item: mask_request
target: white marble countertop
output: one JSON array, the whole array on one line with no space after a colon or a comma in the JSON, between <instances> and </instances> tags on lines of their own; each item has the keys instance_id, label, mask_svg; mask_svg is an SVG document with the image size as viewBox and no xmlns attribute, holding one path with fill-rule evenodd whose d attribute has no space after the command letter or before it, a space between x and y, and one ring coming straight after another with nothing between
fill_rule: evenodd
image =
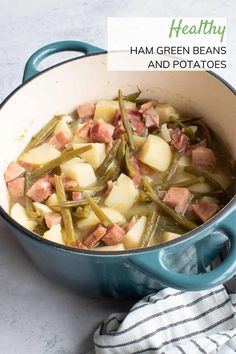
<instances>
[{"instance_id":1,"label":"white marble countertop","mask_svg":"<svg viewBox=\"0 0 236 354\"><path fill-rule=\"evenodd\" d=\"M8 228L0 220L0 354L24 354L28 352L35 354L49 353L66 354L77 354L87 352L91 347L92 333L100 321L113 311L122 311L128 309L132 301L99 300L83 298L53 283L42 275L34 266L21 248ZM236 43L233 39L233 30L235 37L236 9L234 0L197 0L180 0L176 2L169 0L131 0L127 1L97 0L93 1L73 0L35 0L29 1L1 0L0 5L0 102L21 82L24 65L28 57L36 50L47 43L67 39L76 39L91 43L100 47L106 48L106 17L111 16L227 16L230 28L228 37L230 50L230 58L235 58L235 49ZM236 74L235 70L230 69L222 74L232 85L236 85Z\"/></svg>"}]
</instances>

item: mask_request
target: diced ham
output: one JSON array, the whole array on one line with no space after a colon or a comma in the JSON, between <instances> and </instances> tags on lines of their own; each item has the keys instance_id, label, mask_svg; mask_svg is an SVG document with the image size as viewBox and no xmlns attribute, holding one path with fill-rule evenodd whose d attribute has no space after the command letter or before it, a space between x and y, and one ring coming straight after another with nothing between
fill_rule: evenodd
<instances>
[{"instance_id":1,"label":"diced ham","mask_svg":"<svg viewBox=\"0 0 236 354\"><path fill-rule=\"evenodd\" d=\"M144 122L141 117L135 114L128 114L128 119L130 123L132 129L134 133L135 133L140 136L143 136L146 131L146 126Z\"/></svg>"},{"instance_id":2,"label":"diced ham","mask_svg":"<svg viewBox=\"0 0 236 354\"><path fill-rule=\"evenodd\" d=\"M82 193L80 192L72 192L72 200L75 201L82 199Z\"/></svg>"},{"instance_id":3,"label":"diced ham","mask_svg":"<svg viewBox=\"0 0 236 354\"><path fill-rule=\"evenodd\" d=\"M23 177L18 177L8 182L8 185L7 183L9 193L12 200L17 201L24 196L25 186L25 178Z\"/></svg>"},{"instance_id":4,"label":"diced ham","mask_svg":"<svg viewBox=\"0 0 236 354\"><path fill-rule=\"evenodd\" d=\"M152 107L144 111L143 116L145 123L146 127L149 128L155 128L159 126L159 115L156 110Z\"/></svg>"},{"instance_id":5,"label":"diced ham","mask_svg":"<svg viewBox=\"0 0 236 354\"><path fill-rule=\"evenodd\" d=\"M93 118L95 111L95 104L91 103L86 103L78 106L76 110L77 110L78 115L80 119L85 120L92 118Z\"/></svg>"},{"instance_id":6,"label":"diced ham","mask_svg":"<svg viewBox=\"0 0 236 354\"><path fill-rule=\"evenodd\" d=\"M212 150L208 148L204 147L198 147L192 151L192 161L194 165L204 168L209 169L214 169L216 165L216 159L214 154Z\"/></svg>"},{"instance_id":7,"label":"diced ham","mask_svg":"<svg viewBox=\"0 0 236 354\"><path fill-rule=\"evenodd\" d=\"M193 144L188 146L185 153L186 153L186 155L191 157L192 153L192 151L198 148L199 147L206 147L207 145L206 139L201 140L199 143Z\"/></svg>"},{"instance_id":8,"label":"diced ham","mask_svg":"<svg viewBox=\"0 0 236 354\"><path fill-rule=\"evenodd\" d=\"M59 132L53 136L52 136L48 142L49 144L53 146L57 149L60 150L65 148L65 145L69 143L70 139L70 137L62 131Z\"/></svg>"},{"instance_id":9,"label":"diced ham","mask_svg":"<svg viewBox=\"0 0 236 354\"><path fill-rule=\"evenodd\" d=\"M109 226L105 235L104 237L103 235L102 241L107 245L115 245L121 242L126 232L125 231L125 230L118 225L116 224L112 224L114 225Z\"/></svg>"},{"instance_id":10,"label":"diced ham","mask_svg":"<svg viewBox=\"0 0 236 354\"><path fill-rule=\"evenodd\" d=\"M113 134L113 138L115 139L119 139L121 136L125 131L125 129L122 121L121 118L117 121L117 122L115 126L115 129Z\"/></svg>"},{"instance_id":11,"label":"diced ham","mask_svg":"<svg viewBox=\"0 0 236 354\"><path fill-rule=\"evenodd\" d=\"M8 166L5 172L4 177L6 182L8 182L20 176L25 173L25 168L18 164L17 162L13 161L8 165Z\"/></svg>"},{"instance_id":12,"label":"diced ham","mask_svg":"<svg viewBox=\"0 0 236 354\"><path fill-rule=\"evenodd\" d=\"M54 225L58 224L62 224L62 216L58 213L50 212L52 213L49 213L45 214L45 220L46 224L49 229Z\"/></svg>"},{"instance_id":13,"label":"diced ham","mask_svg":"<svg viewBox=\"0 0 236 354\"><path fill-rule=\"evenodd\" d=\"M76 240L75 242L70 244L71 247L74 247L80 249L88 249L88 247L83 244L80 240Z\"/></svg>"},{"instance_id":14,"label":"diced ham","mask_svg":"<svg viewBox=\"0 0 236 354\"><path fill-rule=\"evenodd\" d=\"M90 141L90 130L92 125L92 121L88 121L90 122L86 123L82 126L78 128L75 134L75 136L83 139L88 142Z\"/></svg>"},{"instance_id":15,"label":"diced ham","mask_svg":"<svg viewBox=\"0 0 236 354\"><path fill-rule=\"evenodd\" d=\"M163 202L170 207L174 209L175 209L175 211L179 213L183 213L185 210L190 200L192 195L191 194L187 188L171 187L167 192L165 196L164 197Z\"/></svg>"},{"instance_id":16,"label":"diced ham","mask_svg":"<svg viewBox=\"0 0 236 354\"><path fill-rule=\"evenodd\" d=\"M107 229L100 223L99 223L92 232L86 239L84 242L85 246L87 246L89 248L93 248L103 237L106 233Z\"/></svg>"},{"instance_id":17,"label":"diced ham","mask_svg":"<svg viewBox=\"0 0 236 354\"><path fill-rule=\"evenodd\" d=\"M141 177L138 161L133 155L130 159L130 163L131 163L136 173L134 177L131 176L135 186L138 187L140 183L141 179Z\"/></svg>"},{"instance_id":18,"label":"diced ham","mask_svg":"<svg viewBox=\"0 0 236 354\"><path fill-rule=\"evenodd\" d=\"M140 161L138 161L139 168L141 175L151 175L154 171L153 169Z\"/></svg>"},{"instance_id":19,"label":"diced ham","mask_svg":"<svg viewBox=\"0 0 236 354\"><path fill-rule=\"evenodd\" d=\"M130 219L131 220L122 226L122 227L125 232L125 234L134 226L137 221L136 217L134 216Z\"/></svg>"},{"instance_id":20,"label":"diced ham","mask_svg":"<svg viewBox=\"0 0 236 354\"><path fill-rule=\"evenodd\" d=\"M219 207L218 205L214 203L204 202L199 202L201 203L192 204L192 211L204 222L205 222L211 218L213 216L219 211Z\"/></svg>"},{"instance_id":21,"label":"diced ham","mask_svg":"<svg viewBox=\"0 0 236 354\"><path fill-rule=\"evenodd\" d=\"M96 121L91 128L90 133L90 138L91 138L93 142L104 143L109 143L112 139L112 138L115 128L114 126L110 124L103 121Z\"/></svg>"},{"instance_id":22,"label":"diced ham","mask_svg":"<svg viewBox=\"0 0 236 354\"><path fill-rule=\"evenodd\" d=\"M140 113L144 113L146 111L151 108L155 108L157 104L157 102L155 101L150 101L148 102L147 102L141 105L141 106L139 110Z\"/></svg>"},{"instance_id":23,"label":"diced ham","mask_svg":"<svg viewBox=\"0 0 236 354\"><path fill-rule=\"evenodd\" d=\"M190 141L187 135L185 135L181 129L177 128L173 130L171 134L171 144L177 151L181 152L186 150L189 145Z\"/></svg>"},{"instance_id":24,"label":"diced ham","mask_svg":"<svg viewBox=\"0 0 236 354\"><path fill-rule=\"evenodd\" d=\"M37 202L41 202L48 198L53 192L53 189L51 183L46 179L48 178L42 178L40 179L34 183L28 191L27 194L31 199Z\"/></svg>"}]
</instances>

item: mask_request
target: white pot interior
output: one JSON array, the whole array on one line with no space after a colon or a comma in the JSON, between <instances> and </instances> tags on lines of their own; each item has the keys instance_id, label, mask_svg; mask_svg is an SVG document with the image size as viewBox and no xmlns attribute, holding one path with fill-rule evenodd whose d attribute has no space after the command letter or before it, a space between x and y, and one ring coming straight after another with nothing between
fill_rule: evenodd
<instances>
[{"instance_id":1,"label":"white pot interior","mask_svg":"<svg viewBox=\"0 0 236 354\"><path fill-rule=\"evenodd\" d=\"M3 175L5 169L9 162L15 159L33 135L56 114L72 112L79 103L97 100L103 98L113 98L117 93L117 89L121 88L126 94L135 91L137 86L143 91L143 97L154 98L161 102L170 102L182 111L204 117L210 127L220 134L230 146L235 159L236 157L236 141L235 137L236 127L236 103L235 94L218 79L206 72L108 72L106 64L106 53L74 60L56 67L35 78L17 91L3 106L0 112L1 127L0 132L0 147L1 151L0 170L0 204L8 212L8 198Z\"/></svg>"}]
</instances>

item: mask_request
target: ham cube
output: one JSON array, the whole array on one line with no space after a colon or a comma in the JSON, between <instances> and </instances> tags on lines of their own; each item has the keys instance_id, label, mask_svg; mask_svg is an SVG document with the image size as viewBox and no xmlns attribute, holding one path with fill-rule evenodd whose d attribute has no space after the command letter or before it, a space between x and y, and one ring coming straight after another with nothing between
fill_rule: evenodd
<instances>
[{"instance_id":1,"label":"ham cube","mask_svg":"<svg viewBox=\"0 0 236 354\"><path fill-rule=\"evenodd\" d=\"M191 194L187 188L171 187L167 192L165 196L164 197L163 202L170 207L174 209L175 209L175 211L179 213L183 213L187 207L192 195Z\"/></svg>"},{"instance_id":2,"label":"ham cube","mask_svg":"<svg viewBox=\"0 0 236 354\"><path fill-rule=\"evenodd\" d=\"M33 184L27 193L28 196L33 200L37 202L41 202L48 198L53 192L52 186L49 182L47 178L41 178Z\"/></svg>"},{"instance_id":3,"label":"ham cube","mask_svg":"<svg viewBox=\"0 0 236 354\"><path fill-rule=\"evenodd\" d=\"M69 177L68 177L63 174L61 174L61 177L64 189L66 190L64 191L69 191L75 189L77 186L78 188L78 183L74 180ZM54 176L52 176L48 175L46 178L50 184L54 187L55 187L55 180Z\"/></svg>"},{"instance_id":4,"label":"ham cube","mask_svg":"<svg viewBox=\"0 0 236 354\"><path fill-rule=\"evenodd\" d=\"M74 247L80 249L88 249L88 247L83 244L80 240L77 240L69 245L72 247Z\"/></svg>"},{"instance_id":5,"label":"ham cube","mask_svg":"<svg viewBox=\"0 0 236 354\"><path fill-rule=\"evenodd\" d=\"M143 116L145 123L146 127L149 128L153 128L153 129L159 126L159 116L156 110L152 107L144 111Z\"/></svg>"},{"instance_id":6,"label":"ham cube","mask_svg":"<svg viewBox=\"0 0 236 354\"><path fill-rule=\"evenodd\" d=\"M181 152L186 150L190 143L190 141L188 137L183 133L181 129L177 128L173 130L171 134L171 144L177 151Z\"/></svg>"},{"instance_id":7,"label":"ham cube","mask_svg":"<svg viewBox=\"0 0 236 354\"><path fill-rule=\"evenodd\" d=\"M93 118L95 111L95 104L91 103L86 103L78 106L76 110L77 110L78 115L80 119L85 120L92 118Z\"/></svg>"},{"instance_id":8,"label":"ham cube","mask_svg":"<svg viewBox=\"0 0 236 354\"><path fill-rule=\"evenodd\" d=\"M216 166L216 159L214 154L212 150L208 148L201 146L192 151L192 160L193 164L199 167L209 169L214 169Z\"/></svg>"},{"instance_id":9,"label":"ham cube","mask_svg":"<svg viewBox=\"0 0 236 354\"><path fill-rule=\"evenodd\" d=\"M119 225L115 224L109 226L105 235L105 236L102 237L102 241L107 245L109 246L111 245L115 245L121 242L122 241L125 234L126 233L124 229L122 229Z\"/></svg>"},{"instance_id":10,"label":"ham cube","mask_svg":"<svg viewBox=\"0 0 236 354\"><path fill-rule=\"evenodd\" d=\"M109 143L112 139L112 138L115 128L114 126L110 124L103 121L96 121L91 128L90 133L90 138L91 138L93 142L104 143Z\"/></svg>"},{"instance_id":11,"label":"ham cube","mask_svg":"<svg viewBox=\"0 0 236 354\"><path fill-rule=\"evenodd\" d=\"M82 139L87 142L91 141L90 140L90 131L92 124L89 122L84 124L78 128L75 134L75 138L77 137Z\"/></svg>"},{"instance_id":12,"label":"ham cube","mask_svg":"<svg viewBox=\"0 0 236 354\"><path fill-rule=\"evenodd\" d=\"M62 216L58 213L48 213L46 214L45 215L45 221L48 228L50 229L53 225L62 224Z\"/></svg>"},{"instance_id":13,"label":"ham cube","mask_svg":"<svg viewBox=\"0 0 236 354\"><path fill-rule=\"evenodd\" d=\"M6 182L8 182L20 176L25 173L25 168L18 164L17 162L13 161L8 165L8 166L5 172L4 177Z\"/></svg>"},{"instance_id":14,"label":"ham cube","mask_svg":"<svg viewBox=\"0 0 236 354\"><path fill-rule=\"evenodd\" d=\"M82 199L82 193L80 192L72 192L72 200L75 201Z\"/></svg>"},{"instance_id":15,"label":"ham cube","mask_svg":"<svg viewBox=\"0 0 236 354\"><path fill-rule=\"evenodd\" d=\"M145 164L140 161L138 161L139 168L141 175L150 175L154 172L152 168Z\"/></svg>"},{"instance_id":16,"label":"ham cube","mask_svg":"<svg viewBox=\"0 0 236 354\"><path fill-rule=\"evenodd\" d=\"M21 200L19 199L23 197L24 197L25 185L25 178L23 177L18 177L8 182L7 187L8 185L8 191L12 200L17 201Z\"/></svg>"},{"instance_id":17,"label":"ham cube","mask_svg":"<svg viewBox=\"0 0 236 354\"><path fill-rule=\"evenodd\" d=\"M186 150L186 155L191 157L192 155L192 151L198 148L199 147L205 147L207 146L206 139L201 140L199 143L193 144L188 146Z\"/></svg>"},{"instance_id":18,"label":"ham cube","mask_svg":"<svg viewBox=\"0 0 236 354\"><path fill-rule=\"evenodd\" d=\"M114 140L115 139L119 139L121 136L125 131L125 129L122 121L121 118L117 121L113 135Z\"/></svg>"},{"instance_id":19,"label":"ham cube","mask_svg":"<svg viewBox=\"0 0 236 354\"><path fill-rule=\"evenodd\" d=\"M157 104L157 102L155 101L150 101L148 102L147 102L141 105L141 106L139 110L140 113L144 113L146 111L151 108L155 108Z\"/></svg>"},{"instance_id":20,"label":"ham cube","mask_svg":"<svg viewBox=\"0 0 236 354\"><path fill-rule=\"evenodd\" d=\"M143 136L146 131L146 126L144 122L141 117L135 114L132 114L128 113L128 119L130 123L132 130L134 133L140 136Z\"/></svg>"},{"instance_id":21,"label":"ham cube","mask_svg":"<svg viewBox=\"0 0 236 354\"><path fill-rule=\"evenodd\" d=\"M52 137L51 138L48 143L55 147L56 149L61 150L65 148L65 145L69 143L70 139L70 137L66 134L64 132L60 131Z\"/></svg>"},{"instance_id":22,"label":"ham cube","mask_svg":"<svg viewBox=\"0 0 236 354\"><path fill-rule=\"evenodd\" d=\"M199 202L201 203L192 204L191 211L196 215L204 222L205 222L211 218L213 216L219 211L219 207L218 205L214 203L204 202Z\"/></svg>"},{"instance_id":23,"label":"ham cube","mask_svg":"<svg viewBox=\"0 0 236 354\"><path fill-rule=\"evenodd\" d=\"M92 232L86 239L84 242L85 246L87 246L89 248L93 248L102 238L106 233L107 230L106 229L101 223L99 223Z\"/></svg>"}]
</instances>

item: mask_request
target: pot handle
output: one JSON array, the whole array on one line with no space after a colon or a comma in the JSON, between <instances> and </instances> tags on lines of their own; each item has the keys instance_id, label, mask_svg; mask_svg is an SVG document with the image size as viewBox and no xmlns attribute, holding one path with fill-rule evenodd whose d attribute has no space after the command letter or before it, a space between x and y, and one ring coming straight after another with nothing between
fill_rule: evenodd
<instances>
[{"instance_id":1,"label":"pot handle","mask_svg":"<svg viewBox=\"0 0 236 354\"><path fill-rule=\"evenodd\" d=\"M78 41L66 40L68 41L61 41L49 44L41 48L31 55L27 62L25 66L23 78L23 82L31 78L36 75L40 72L37 68L40 63L47 57L51 55L59 52L68 51L76 51L84 53L85 55L89 54L102 53L106 52L106 51L90 44Z\"/></svg>"},{"instance_id":2,"label":"pot handle","mask_svg":"<svg viewBox=\"0 0 236 354\"><path fill-rule=\"evenodd\" d=\"M178 273L168 268L165 261L165 256L170 254L170 250L179 251L186 245L184 241L166 247L160 250L158 254L154 252L150 260L151 253L146 259L142 257L134 262L133 260L129 262L129 265L139 271L161 282L163 285L183 290L188 290L197 291L212 288L229 280L236 272L236 234L233 228L235 221L232 220L233 226L228 228L228 225L224 225L224 229L220 229L210 232L213 237L217 233L229 239L230 243L230 247L229 252L226 257L219 266L208 272L194 275L190 275L182 273ZM191 238L186 240L191 242L186 242L189 247L192 243ZM207 237L209 234L203 236L203 238ZM152 267L154 263L156 267Z\"/></svg>"}]
</instances>

